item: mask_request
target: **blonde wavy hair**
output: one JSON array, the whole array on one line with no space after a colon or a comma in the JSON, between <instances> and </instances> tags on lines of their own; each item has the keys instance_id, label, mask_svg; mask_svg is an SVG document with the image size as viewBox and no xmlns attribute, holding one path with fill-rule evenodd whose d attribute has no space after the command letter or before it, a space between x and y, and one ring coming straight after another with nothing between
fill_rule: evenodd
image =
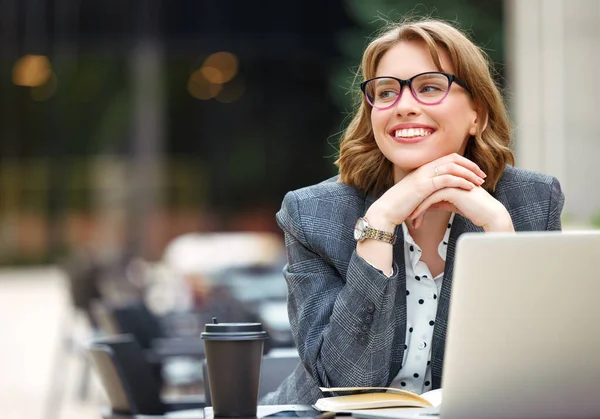
<instances>
[{"instance_id":1,"label":"blonde wavy hair","mask_svg":"<svg viewBox=\"0 0 600 419\"><path fill-rule=\"evenodd\" d=\"M509 147L512 127L500 91L493 78L489 59L483 50L477 46L460 30L448 23L440 20L426 18L387 25L379 36L369 43L363 55L360 73L365 80L374 77L380 60L389 49L401 41L423 41L428 48L434 63L439 71L443 71L438 48L442 48L447 52L457 77L466 84L471 93L472 99L477 110L479 123L476 135L469 138L464 155L476 163L487 175L484 187L489 191L493 191L507 164L514 165L514 155ZM339 167L340 181L376 195L383 193L394 184L393 165L380 151L375 141L370 118L371 106L362 95L354 116L345 131L340 144L339 156L335 163Z\"/></svg>"}]
</instances>

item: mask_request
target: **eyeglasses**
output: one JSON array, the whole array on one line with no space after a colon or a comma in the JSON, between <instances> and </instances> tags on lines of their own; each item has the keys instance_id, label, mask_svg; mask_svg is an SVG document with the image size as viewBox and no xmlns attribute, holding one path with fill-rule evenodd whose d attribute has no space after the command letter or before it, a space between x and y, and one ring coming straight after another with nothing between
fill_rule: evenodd
<instances>
[{"instance_id":1,"label":"eyeglasses","mask_svg":"<svg viewBox=\"0 0 600 419\"><path fill-rule=\"evenodd\" d=\"M405 85L408 85L413 96L417 101L425 105L436 105L443 101L449 93L451 85L454 82L469 92L469 90L466 85L455 76L451 74L443 72L424 72L405 80L389 76L376 77L362 82L360 86L368 102L375 108L382 110L389 109L397 103L401 96L402 90Z\"/></svg>"}]
</instances>

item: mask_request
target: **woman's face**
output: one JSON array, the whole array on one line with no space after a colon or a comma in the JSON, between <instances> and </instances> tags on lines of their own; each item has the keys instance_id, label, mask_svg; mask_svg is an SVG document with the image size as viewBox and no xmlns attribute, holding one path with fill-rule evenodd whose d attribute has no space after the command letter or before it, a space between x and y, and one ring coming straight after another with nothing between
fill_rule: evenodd
<instances>
[{"instance_id":1,"label":"woman's face","mask_svg":"<svg viewBox=\"0 0 600 419\"><path fill-rule=\"evenodd\" d=\"M372 128L377 145L386 158L394 164L394 174L396 182L415 169L438 158L455 152L463 155L469 137L475 135L477 127L477 113L468 92L456 83L452 83L449 93L441 103L434 105L425 105L417 101L410 92L409 86L404 86L398 102L389 109L381 110L373 107L371 113ZM391 76L403 79L408 79L422 72L438 71L424 42L420 41L401 41L385 53L376 70L376 76ZM444 72L455 74L446 51L439 49L440 59Z\"/></svg>"}]
</instances>

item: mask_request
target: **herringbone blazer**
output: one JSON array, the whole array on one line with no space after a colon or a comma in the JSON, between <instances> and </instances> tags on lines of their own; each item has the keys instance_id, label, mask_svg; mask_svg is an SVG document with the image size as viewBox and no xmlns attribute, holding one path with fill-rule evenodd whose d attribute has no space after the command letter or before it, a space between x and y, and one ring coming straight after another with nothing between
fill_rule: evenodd
<instances>
[{"instance_id":1,"label":"herringbone blazer","mask_svg":"<svg viewBox=\"0 0 600 419\"><path fill-rule=\"evenodd\" d=\"M338 182L336 176L324 182L287 193L276 218L285 235L288 262L283 270L288 289L288 311L292 332L301 361L293 373L274 391L261 400L261 404L311 404L323 396L318 387L367 386L388 387L399 371L403 357L406 327L406 283L402 228L396 227L398 238L394 247L394 276L388 278L357 255L353 231L357 218L363 215L375 199L350 186ZM493 195L508 209L516 231L560 230L564 197L557 178L507 166ZM483 231L467 219L457 214L452 225L448 246L443 283L438 304L433 337L431 363L433 388L439 388L441 384L448 311L451 293L454 257L457 240L462 233Z\"/></svg>"}]
</instances>

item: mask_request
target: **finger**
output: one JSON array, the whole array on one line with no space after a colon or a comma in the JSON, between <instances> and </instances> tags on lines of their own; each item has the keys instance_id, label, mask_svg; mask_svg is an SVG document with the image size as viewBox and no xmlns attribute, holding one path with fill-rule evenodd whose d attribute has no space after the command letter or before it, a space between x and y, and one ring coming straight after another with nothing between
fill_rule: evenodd
<instances>
[{"instance_id":1,"label":"finger","mask_svg":"<svg viewBox=\"0 0 600 419\"><path fill-rule=\"evenodd\" d=\"M449 162L455 163L460 165L484 178L487 176L476 163L457 153L454 153L449 156Z\"/></svg>"},{"instance_id":2,"label":"finger","mask_svg":"<svg viewBox=\"0 0 600 419\"><path fill-rule=\"evenodd\" d=\"M456 208L456 206L448 202L444 201L437 203L431 205L428 209L428 211L440 211L453 212L462 215L462 212Z\"/></svg>"},{"instance_id":3,"label":"finger","mask_svg":"<svg viewBox=\"0 0 600 419\"><path fill-rule=\"evenodd\" d=\"M413 220L413 227L416 229L420 228L423 222L425 213L422 213L420 216Z\"/></svg>"},{"instance_id":4,"label":"finger","mask_svg":"<svg viewBox=\"0 0 600 419\"><path fill-rule=\"evenodd\" d=\"M431 205L428 209L428 210L433 211L454 211L455 209L454 205L444 201L436 203L435 203Z\"/></svg>"},{"instance_id":5,"label":"finger","mask_svg":"<svg viewBox=\"0 0 600 419\"><path fill-rule=\"evenodd\" d=\"M428 210L431 211L435 210L440 211L452 212L462 216L465 216L455 205L448 202L441 202L439 203L431 205ZM436 207L436 209L433 208Z\"/></svg>"},{"instance_id":6,"label":"finger","mask_svg":"<svg viewBox=\"0 0 600 419\"><path fill-rule=\"evenodd\" d=\"M418 229L419 225L417 224L417 220L423 221L422 220L424 217L425 212L429 209L429 206L421 204L415 211L411 218L413 225L414 229Z\"/></svg>"},{"instance_id":7,"label":"finger","mask_svg":"<svg viewBox=\"0 0 600 419\"><path fill-rule=\"evenodd\" d=\"M445 188L458 188L468 190L472 190L476 185L470 181L462 177L457 176L449 174L444 175L436 176L431 178L430 186L433 188L432 192L438 191Z\"/></svg>"},{"instance_id":8,"label":"finger","mask_svg":"<svg viewBox=\"0 0 600 419\"><path fill-rule=\"evenodd\" d=\"M421 225L424 220L425 213L428 211L444 211L451 212L460 213L456 207L452 204L448 202L444 201L440 201L432 204L424 211L419 215L417 215L417 209L406 218L411 221L413 228L417 228Z\"/></svg>"},{"instance_id":9,"label":"finger","mask_svg":"<svg viewBox=\"0 0 600 419\"><path fill-rule=\"evenodd\" d=\"M427 209L434 204L445 201L449 201L449 195L452 191L448 189L444 189L431 195L427 198L420 204L417 207L413 212L410 217L413 221L420 217Z\"/></svg>"},{"instance_id":10,"label":"finger","mask_svg":"<svg viewBox=\"0 0 600 419\"><path fill-rule=\"evenodd\" d=\"M436 166L435 171L439 175L447 174L451 174L460 177L462 177L476 185L481 186L485 181L482 177L470 170L456 163L452 162L447 164Z\"/></svg>"}]
</instances>

